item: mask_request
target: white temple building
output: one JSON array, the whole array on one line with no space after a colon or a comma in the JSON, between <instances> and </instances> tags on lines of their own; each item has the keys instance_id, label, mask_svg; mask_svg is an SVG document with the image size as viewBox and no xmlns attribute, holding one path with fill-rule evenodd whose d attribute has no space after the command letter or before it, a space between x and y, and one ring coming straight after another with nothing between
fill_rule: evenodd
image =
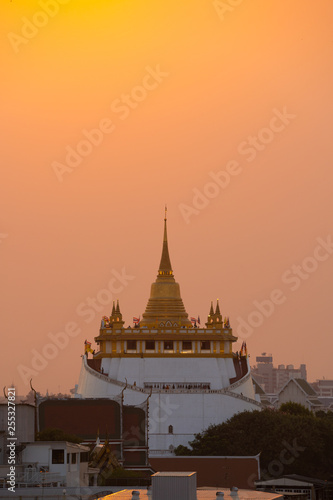
<instances>
[{"instance_id":1,"label":"white temple building","mask_svg":"<svg viewBox=\"0 0 333 500\"><path fill-rule=\"evenodd\" d=\"M189 319L181 297L179 284L175 280L169 256L167 234L167 222L165 217L162 254L157 277L151 288L150 297L141 321L132 328L125 328L118 302L114 305L110 317L102 319L100 330L95 340L100 350L93 354L92 359L88 359L88 352L83 357L77 392L77 397L119 399L120 394L126 405L140 406L148 411L148 429L138 429L138 432L148 432L149 455L167 454L180 444L185 445L210 425L222 423L238 412L261 409L261 404L255 394L247 353L242 350L241 354L233 353L233 343L238 340L233 334L227 317L222 317L218 300L215 309L212 305L204 328L194 326Z\"/></svg>"}]
</instances>

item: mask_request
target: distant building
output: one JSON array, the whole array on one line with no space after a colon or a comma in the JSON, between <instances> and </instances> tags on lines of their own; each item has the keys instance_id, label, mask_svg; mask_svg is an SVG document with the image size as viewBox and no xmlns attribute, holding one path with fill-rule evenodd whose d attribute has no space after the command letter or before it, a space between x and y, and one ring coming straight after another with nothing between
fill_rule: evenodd
<instances>
[{"instance_id":1,"label":"distant building","mask_svg":"<svg viewBox=\"0 0 333 500\"><path fill-rule=\"evenodd\" d=\"M333 397L318 397L319 401L323 404L325 412L326 411L333 411Z\"/></svg>"},{"instance_id":2,"label":"distant building","mask_svg":"<svg viewBox=\"0 0 333 500\"><path fill-rule=\"evenodd\" d=\"M333 380L325 379L320 379L315 382L311 384L311 385L317 393L319 397L322 397L333 398Z\"/></svg>"},{"instance_id":3,"label":"distant building","mask_svg":"<svg viewBox=\"0 0 333 500\"><path fill-rule=\"evenodd\" d=\"M277 407L284 403L291 402L298 403L302 405L311 411L316 411L325 409L322 403L318 398L318 395L308 382L303 379L290 379L279 392L277 395Z\"/></svg>"},{"instance_id":4,"label":"distant building","mask_svg":"<svg viewBox=\"0 0 333 500\"><path fill-rule=\"evenodd\" d=\"M330 482L318 479L310 478L299 475L294 474L269 480L255 482L257 490L263 490L267 492L274 492L283 494L285 499L291 499L295 500L299 498L303 498L307 500L331 500L333 497L333 482Z\"/></svg>"},{"instance_id":5,"label":"distant building","mask_svg":"<svg viewBox=\"0 0 333 500\"><path fill-rule=\"evenodd\" d=\"M299 378L307 380L306 364L301 364L299 368L295 368L293 364L287 365L280 364L277 368L273 366L273 358L271 354L264 353L260 356L256 357L256 361L257 365L251 368L252 374L267 394L275 394L284 386L289 379L294 378Z\"/></svg>"},{"instance_id":6,"label":"distant building","mask_svg":"<svg viewBox=\"0 0 333 500\"><path fill-rule=\"evenodd\" d=\"M266 393L263 388L252 374L252 380L255 391L256 397L260 397L260 401L264 408L265 407L272 407L276 401L276 399L277 399L275 394L266 394Z\"/></svg>"}]
</instances>

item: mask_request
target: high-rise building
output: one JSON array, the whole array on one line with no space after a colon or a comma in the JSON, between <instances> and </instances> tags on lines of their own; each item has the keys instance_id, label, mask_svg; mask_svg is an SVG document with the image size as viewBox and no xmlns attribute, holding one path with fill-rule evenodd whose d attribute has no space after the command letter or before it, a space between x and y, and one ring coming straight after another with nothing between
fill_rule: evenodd
<instances>
[{"instance_id":1,"label":"high-rise building","mask_svg":"<svg viewBox=\"0 0 333 500\"><path fill-rule=\"evenodd\" d=\"M317 381L311 384L312 386L316 391L319 397L333 398L333 380L331 379L318 379Z\"/></svg>"},{"instance_id":2,"label":"high-rise building","mask_svg":"<svg viewBox=\"0 0 333 500\"><path fill-rule=\"evenodd\" d=\"M306 365L302 363L299 368L295 368L293 364L286 365L280 364L277 368L273 366L273 358L271 354L261 353L263 355L256 357L257 366L252 367L252 374L256 380L268 394L276 394L286 383L291 378L299 378L307 380Z\"/></svg>"},{"instance_id":3,"label":"high-rise building","mask_svg":"<svg viewBox=\"0 0 333 500\"><path fill-rule=\"evenodd\" d=\"M133 328L125 328L119 302L114 303L111 315L102 319L100 330L95 340L100 349L88 360L88 354L83 356L77 396L85 398L104 397L113 399L121 397L127 405L134 405L146 408L149 402L148 434L150 455L166 453L181 444L186 446L194 436L212 424L219 424L241 411L261 408L261 404L256 398L245 345L240 353L233 353L233 345L237 338L233 334L228 317L222 315L218 300L215 307L211 304L205 327L201 327L199 318L189 318L181 297L179 284L175 280L168 251L167 222L165 217L162 254L156 280L151 286L150 296L141 321L137 320ZM146 429L138 429L139 434Z\"/></svg>"}]
</instances>

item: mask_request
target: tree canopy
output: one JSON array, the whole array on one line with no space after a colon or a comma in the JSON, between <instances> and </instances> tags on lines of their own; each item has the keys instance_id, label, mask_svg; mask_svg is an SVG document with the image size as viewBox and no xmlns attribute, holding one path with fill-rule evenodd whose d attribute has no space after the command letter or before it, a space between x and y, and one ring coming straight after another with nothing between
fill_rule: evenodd
<instances>
[{"instance_id":1,"label":"tree canopy","mask_svg":"<svg viewBox=\"0 0 333 500\"><path fill-rule=\"evenodd\" d=\"M291 415L299 415L308 416L312 415L312 412L308 409L302 405L294 402L288 401L290 402L284 403L282 404L279 409L281 412L290 414Z\"/></svg>"},{"instance_id":2,"label":"tree canopy","mask_svg":"<svg viewBox=\"0 0 333 500\"><path fill-rule=\"evenodd\" d=\"M195 439L189 443L190 447L180 446L174 450L176 455L189 455L250 456L260 454L260 462L262 473L262 479L278 477L288 474L299 474L323 479L332 480L333 462L333 419L331 413L312 414L308 409L294 403L287 403L278 410L265 409L261 411L246 411L235 415L227 421L218 425L213 425L203 432L195 435Z\"/></svg>"},{"instance_id":3,"label":"tree canopy","mask_svg":"<svg viewBox=\"0 0 333 500\"><path fill-rule=\"evenodd\" d=\"M78 436L66 433L60 429L54 428L47 428L37 434L37 441L66 441L74 443L81 443L82 439Z\"/></svg>"}]
</instances>

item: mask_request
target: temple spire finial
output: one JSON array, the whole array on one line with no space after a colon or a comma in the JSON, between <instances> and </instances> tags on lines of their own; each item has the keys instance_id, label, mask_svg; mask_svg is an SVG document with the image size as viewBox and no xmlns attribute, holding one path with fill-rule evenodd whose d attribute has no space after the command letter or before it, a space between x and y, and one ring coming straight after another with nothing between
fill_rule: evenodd
<instances>
[{"instance_id":1,"label":"temple spire finial","mask_svg":"<svg viewBox=\"0 0 333 500\"><path fill-rule=\"evenodd\" d=\"M162 254L159 268L158 273L159 276L163 275L164 276L171 276L173 275L170 258L169 255L168 247L167 230L167 205L165 205L164 229L163 243Z\"/></svg>"},{"instance_id":2,"label":"temple spire finial","mask_svg":"<svg viewBox=\"0 0 333 500\"><path fill-rule=\"evenodd\" d=\"M167 205L165 205L165 209L164 226L164 232L163 243L166 242L167 244Z\"/></svg>"}]
</instances>

